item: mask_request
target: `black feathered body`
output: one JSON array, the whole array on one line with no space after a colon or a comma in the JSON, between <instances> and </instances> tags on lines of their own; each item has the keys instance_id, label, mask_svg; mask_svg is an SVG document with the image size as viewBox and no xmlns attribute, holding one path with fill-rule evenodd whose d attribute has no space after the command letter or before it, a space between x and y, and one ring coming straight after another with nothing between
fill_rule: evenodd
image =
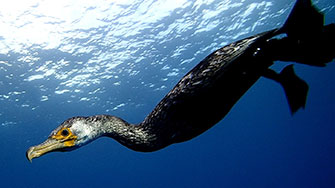
<instances>
[{"instance_id":1,"label":"black feathered body","mask_svg":"<svg viewBox=\"0 0 335 188\"><path fill-rule=\"evenodd\" d=\"M269 78L279 83L283 86L292 113L305 106L308 89L308 85L294 73L293 65L286 66L279 74L269 68L276 60L296 62L314 66L324 66L335 58L334 50L328 46L335 44L335 24L323 25L323 14L319 13L312 4L310 0L298 0L282 28L269 31L235 42L223 47L209 55L184 76L170 92L163 98L149 115L138 125L130 124L118 117L107 115L99 115L87 117L74 117L66 121L53 131L46 141L38 145L30 147L26 154L28 161L53 151L67 151L75 149L103 136L111 137L132 150L145 152L158 150L171 144L186 141L199 135L213 126L225 117L234 105L261 76ZM286 34L286 38L274 39L278 34Z\"/></svg>"},{"instance_id":2,"label":"black feathered body","mask_svg":"<svg viewBox=\"0 0 335 188\"><path fill-rule=\"evenodd\" d=\"M156 136L159 143L156 147L164 147L170 144L189 140L202 133L220 121L240 98L260 77L267 68L272 65L272 59L263 54L262 49L267 46L267 40L274 36L277 30L271 30L230 44L217 50L208 56L182 78L178 83L159 103L140 125Z\"/></svg>"}]
</instances>

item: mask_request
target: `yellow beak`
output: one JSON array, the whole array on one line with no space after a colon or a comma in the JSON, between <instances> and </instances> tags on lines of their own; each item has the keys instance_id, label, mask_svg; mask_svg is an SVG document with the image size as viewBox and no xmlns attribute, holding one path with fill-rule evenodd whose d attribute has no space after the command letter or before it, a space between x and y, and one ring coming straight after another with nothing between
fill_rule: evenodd
<instances>
[{"instance_id":1,"label":"yellow beak","mask_svg":"<svg viewBox=\"0 0 335 188\"><path fill-rule=\"evenodd\" d=\"M39 157L45 154L65 147L64 144L65 143L58 140L50 138L49 137L46 141L38 145L30 147L27 151L26 154L27 159L31 162L32 162L32 159Z\"/></svg>"}]
</instances>

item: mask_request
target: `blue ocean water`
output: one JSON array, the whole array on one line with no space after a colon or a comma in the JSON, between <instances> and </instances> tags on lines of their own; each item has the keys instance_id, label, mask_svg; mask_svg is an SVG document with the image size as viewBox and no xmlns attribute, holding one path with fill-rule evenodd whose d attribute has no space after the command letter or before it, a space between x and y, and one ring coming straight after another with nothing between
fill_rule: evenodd
<instances>
[{"instance_id":1,"label":"blue ocean water","mask_svg":"<svg viewBox=\"0 0 335 188\"><path fill-rule=\"evenodd\" d=\"M239 39L281 26L295 3L290 0L275 1L251 0L154 0L116 0L112 1L42 0L12 0L1 4L0 11L0 174L1 187L121 187L310 187L335 187L335 99L334 61L322 68L296 64L295 68L298 75L310 85L306 108L291 116L282 87L275 82L262 78L248 91L221 122L203 134L187 142L173 145L154 153L141 153L132 151L109 138L101 138L75 151L64 153L51 153L29 163L24 153L30 146L43 142L52 130L69 117L102 114L116 115L132 123L140 122L185 74L212 51ZM335 2L330 0L319 0L314 3L324 12L326 24L335 23ZM288 63L277 62L272 68L279 70Z\"/></svg>"}]
</instances>

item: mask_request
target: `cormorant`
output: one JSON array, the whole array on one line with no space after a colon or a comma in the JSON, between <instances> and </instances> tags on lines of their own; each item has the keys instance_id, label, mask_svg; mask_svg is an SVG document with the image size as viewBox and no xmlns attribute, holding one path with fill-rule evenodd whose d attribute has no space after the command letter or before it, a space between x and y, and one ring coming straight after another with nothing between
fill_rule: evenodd
<instances>
[{"instance_id":1,"label":"cormorant","mask_svg":"<svg viewBox=\"0 0 335 188\"><path fill-rule=\"evenodd\" d=\"M335 24L323 25L323 14L317 11L310 0L297 0L297 1L283 27L275 29L232 43L217 50L208 56L183 77L171 91L165 96L148 116L140 124L130 124L118 117L107 115L97 115L89 117L75 117L68 119L52 132L46 141L36 146L30 147L26 153L28 160L39 157L47 153L55 151L69 151L80 147L100 137L105 136L111 137L132 150L145 152L156 151L174 143L184 142L197 136L213 126L220 121L251 86L262 76L275 80L283 86L292 113L305 106L308 87L306 83L295 75L292 65L288 65L279 74L268 68L276 61L291 61L316 66L323 66L335 58L335 51L328 46L335 44ZM275 37L281 34L287 35L281 38Z\"/></svg>"}]
</instances>

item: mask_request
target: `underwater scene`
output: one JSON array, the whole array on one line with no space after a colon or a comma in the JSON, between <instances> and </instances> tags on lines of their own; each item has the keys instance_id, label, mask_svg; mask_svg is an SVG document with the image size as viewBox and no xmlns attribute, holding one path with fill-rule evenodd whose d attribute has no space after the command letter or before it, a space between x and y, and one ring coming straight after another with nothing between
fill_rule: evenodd
<instances>
[{"instance_id":1,"label":"underwater scene","mask_svg":"<svg viewBox=\"0 0 335 188\"><path fill-rule=\"evenodd\" d=\"M173 144L153 152L144 152L131 150L108 136L89 141L84 146L68 152L52 152L30 161L28 148L44 142L49 136L58 137L72 135L70 129L53 135L52 131L71 117L105 114L119 117L133 125L142 122L155 107L188 72L211 53L224 46L242 39L283 26L297 1L290 0L93 0L13 0L2 2L0 8L0 173L1 188L76 187L179 188L228 187L304 187L335 188L335 64L333 58L325 67L308 65L294 62L275 61L271 69L279 72L289 64L294 64L295 73L309 85L305 107L292 114L282 86L273 80L262 77L242 96L223 119L201 134L187 141ZM335 0L314 0L313 4L323 13L325 25L335 23ZM335 50L332 44L330 51Z\"/></svg>"}]
</instances>

